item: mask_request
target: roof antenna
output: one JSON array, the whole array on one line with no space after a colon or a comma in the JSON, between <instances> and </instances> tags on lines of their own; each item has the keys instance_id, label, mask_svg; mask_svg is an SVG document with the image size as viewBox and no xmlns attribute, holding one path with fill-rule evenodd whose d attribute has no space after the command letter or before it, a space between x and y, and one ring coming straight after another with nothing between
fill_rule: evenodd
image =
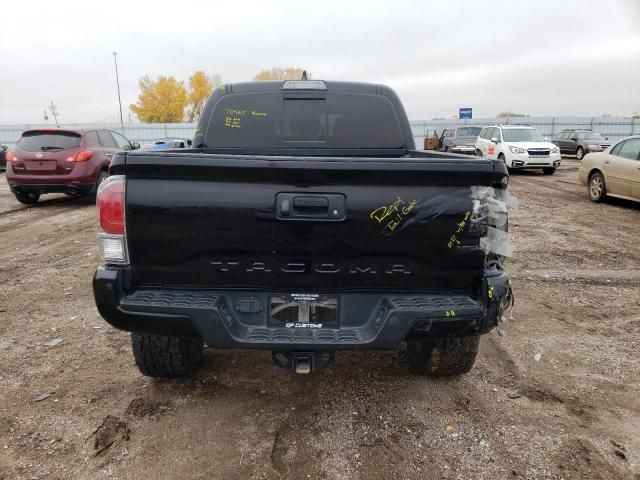
<instances>
[{"instance_id":1,"label":"roof antenna","mask_svg":"<svg viewBox=\"0 0 640 480\"><path fill-rule=\"evenodd\" d=\"M301 80L308 80L307 71L305 70L303 70Z\"/></svg>"}]
</instances>

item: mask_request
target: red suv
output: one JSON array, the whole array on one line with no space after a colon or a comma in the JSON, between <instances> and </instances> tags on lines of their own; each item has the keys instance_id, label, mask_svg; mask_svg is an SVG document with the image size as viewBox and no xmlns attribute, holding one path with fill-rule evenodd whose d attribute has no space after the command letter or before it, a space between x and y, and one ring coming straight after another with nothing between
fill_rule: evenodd
<instances>
[{"instance_id":1,"label":"red suv","mask_svg":"<svg viewBox=\"0 0 640 480\"><path fill-rule=\"evenodd\" d=\"M25 131L12 151L8 152L6 158L7 162L6 177L11 190L20 202L26 204L35 204L42 193L60 192L72 195L95 193L99 185L108 175L107 170L112 156L116 151L138 149L140 144L128 140L122 135L113 131L102 129L81 129L77 130L55 129L39 129Z\"/></svg>"}]
</instances>

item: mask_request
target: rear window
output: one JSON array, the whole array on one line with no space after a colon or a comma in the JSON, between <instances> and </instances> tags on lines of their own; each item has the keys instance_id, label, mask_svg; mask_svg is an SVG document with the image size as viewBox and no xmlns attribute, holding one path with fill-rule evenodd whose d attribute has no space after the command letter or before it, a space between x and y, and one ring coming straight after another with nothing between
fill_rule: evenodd
<instances>
[{"instance_id":1,"label":"rear window","mask_svg":"<svg viewBox=\"0 0 640 480\"><path fill-rule=\"evenodd\" d=\"M283 98L282 93L250 93L224 96L217 102L204 144L210 148L347 148L405 148L403 135L395 110L389 100L379 95L327 93L326 98Z\"/></svg>"},{"instance_id":2,"label":"rear window","mask_svg":"<svg viewBox=\"0 0 640 480\"><path fill-rule=\"evenodd\" d=\"M480 127L464 127L462 128L458 128L457 131L457 136L460 137L467 137L465 136L473 137L478 136L482 128Z\"/></svg>"},{"instance_id":3,"label":"rear window","mask_svg":"<svg viewBox=\"0 0 640 480\"><path fill-rule=\"evenodd\" d=\"M23 150L31 152L53 150L64 150L74 148L79 146L81 141L81 137L78 133L70 132L31 131L30 131L24 133L18 143L18 146Z\"/></svg>"},{"instance_id":4,"label":"rear window","mask_svg":"<svg viewBox=\"0 0 640 480\"><path fill-rule=\"evenodd\" d=\"M587 132L583 133L579 133L578 135L578 139L587 140L592 140L603 141L604 139L601 134L593 132Z\"/></svg>"}]
</instances>

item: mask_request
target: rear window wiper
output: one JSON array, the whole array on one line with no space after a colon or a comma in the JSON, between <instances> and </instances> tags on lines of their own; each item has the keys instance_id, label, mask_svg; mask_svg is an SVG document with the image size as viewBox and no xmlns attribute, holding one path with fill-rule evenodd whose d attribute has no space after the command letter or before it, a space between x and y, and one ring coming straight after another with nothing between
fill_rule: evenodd
<instances>
[{"instance_id":1,"label":"rear window wiper","mask_svg":"<svg viewBox=\"0 0 640 480\"><path fill-rule=\"evenodd\" d=\"M43 151L58 149L62 150L66 149L64 147L54 146L42 146L41 149Z\"/></svg>"}]
</instances>

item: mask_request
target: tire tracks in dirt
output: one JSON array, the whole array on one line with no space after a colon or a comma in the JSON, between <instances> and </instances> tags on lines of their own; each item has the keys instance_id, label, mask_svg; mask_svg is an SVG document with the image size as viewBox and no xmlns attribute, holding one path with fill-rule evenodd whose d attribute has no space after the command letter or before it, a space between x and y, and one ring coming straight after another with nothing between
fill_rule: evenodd
<instances>
[{"instance_id":1,"label":"tire tracks in dirt","mask_svg":"<svg viewBox=\"0 0 640 480\"><path fill-rule=\"evenodd\" d=\"M52 200L45 204L20 209L8 212L0 212L0 233L8 232L19 228L28 227L39 221L44 219L48 220L90 206L87 204L78 202L71 198L67 199L64 198Z\"/></svg>"}]
</instances>

